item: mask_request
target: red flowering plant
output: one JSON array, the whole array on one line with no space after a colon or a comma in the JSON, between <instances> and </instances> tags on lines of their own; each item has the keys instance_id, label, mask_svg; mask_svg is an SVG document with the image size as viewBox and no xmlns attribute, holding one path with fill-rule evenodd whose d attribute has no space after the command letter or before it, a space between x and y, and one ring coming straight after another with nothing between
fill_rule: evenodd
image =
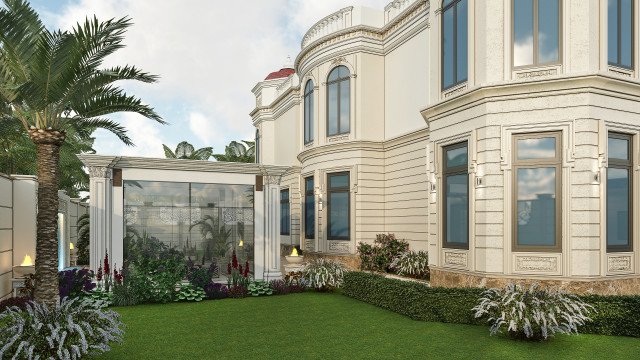
<instances>
[{"instance_id":1,"label":"red flowering plant","mask_svg":"<svg viewBox=\"0 0 640 360\"><path fill-rule=\"evenodd\" d=\"M113 271L111 271L111 267L109 261L109 256L107 251L105 251L105 257L102 264L99 268L96 275L97 285L97 290L106 292L110 292L114 283L122 284L123 278L122 270L119 272L116 267L114 262L113 267Z\"/></svg>"},{"instance_id":2,"label":"red flowering plant","mask_svg":"<svg viewBox=\"0 0 640 360\"><path fill-rule=\"evenodd\" d=\"M244 269L239 263L235 249L234 248L231 261L227 264L227 275L228 273L227 281L229 289L233 287L241 286L246 288L249 283L249 263L247 259Z\"/></svg>"}]
</instances>

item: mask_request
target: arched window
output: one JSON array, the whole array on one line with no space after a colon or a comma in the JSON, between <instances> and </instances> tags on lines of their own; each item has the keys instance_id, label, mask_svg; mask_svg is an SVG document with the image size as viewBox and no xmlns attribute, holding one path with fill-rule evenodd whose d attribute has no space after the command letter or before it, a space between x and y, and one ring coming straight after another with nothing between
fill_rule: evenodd
<instances>
[{"instance_id":1,"label":"arched window","mask_svg":"<svg viewBox=\"0 0 640 360\"><path fill-rule=\"evenodd\" d=\"M305 87L304 92L304 145L313 142L314 138L314 96L313 98L314 85L312 80L308 80Z\"/></svg>"},{"instance_id":2,"label":"arched window","mask_svg":"<svg viewBox=\"0 0 640 360\"><path fill-rule=\"evenodd\" d=\"M258 129L256 129L255 136L255 144L254 142L255 150L255 163L260 163L260 134Z\"/></svg>"},{"instance_id":3,"label":"arched window","mask_svg":"<svg viewBox=\"0 0 640 360\"><path fill-rule=\"evenodd\" d=\"M327 136L349 133L350 129L350 73L347 67L343 66L338 66L332 70L329 74L327 81Z\"/></svg>"}]
</instances>

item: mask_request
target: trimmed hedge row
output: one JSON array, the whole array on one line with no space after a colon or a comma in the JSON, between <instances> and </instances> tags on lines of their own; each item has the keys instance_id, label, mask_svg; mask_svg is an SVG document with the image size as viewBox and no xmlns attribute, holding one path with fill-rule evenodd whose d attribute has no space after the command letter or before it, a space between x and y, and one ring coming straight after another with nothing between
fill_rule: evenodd
<instances>
[{"instance_id":1,"label":"trimmed hedge row","mask_svg":"<svg viewBox=\"0 0 640 360\"><path fill-rule=\"evenodd\" d=\"M448 288L428 287L423 284L419 283L387 278L376 274L361 272L349 272L344 275L343 294L356 299L405 315L415 320L450 323L469 324L486 324L486 319L475 319L472 311L484 289L476 288ZM590 317L594 320L578 330L582 333L640 337L640 296L606 296L590 295L582 297L585 301L593 305L598 312Z\"/></svg>"}]
</instances>

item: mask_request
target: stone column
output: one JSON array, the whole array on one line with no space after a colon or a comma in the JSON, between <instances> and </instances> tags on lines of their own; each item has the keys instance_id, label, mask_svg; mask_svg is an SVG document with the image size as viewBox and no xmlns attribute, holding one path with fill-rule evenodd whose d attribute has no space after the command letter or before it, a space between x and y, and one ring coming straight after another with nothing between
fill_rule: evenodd
<instances>
[{"instance_id":1,"label":"stone column","mask_svg":"<svg viewBox=\"0 0 640 360\"><path fill-rule=\"evenodd\" d=\"M282 279L282 274L280 266L280 245L281 241L280 236L280 208L279 204L280 196L280 178L275 176L265 176L264 198L264 234L265 244L264 248L265 260L264 280Z\"/></svg>"},{"instance_id":2,"label":"stone column","mask_svg":"<svg viewBox=\"0 0 640 360\"><path fill-rule=\"evenodd\" d=\"M112 215L113 211L112 196L112 169L105 167L89 166L90 182L90 206L89 210L90 216L90 267L94 272L100 267L105 256L105 250L111 255L113 251L112 240Z\"/></svg>"},{"instance_id":3,"label":"stone column","mask_svg":"<svg viewBox=\"0 0 640 360\"><path fill-rule=\"evenodd\" d=\"M58 258L58 265L59 271L69 266L70 266L70 237L71 223L70 208L71 204L69 196L67 196L65 190L58 190L58 207L59 225L58 231L61 237L63 238L59 239Z\"/></svg>"}]
</instances>

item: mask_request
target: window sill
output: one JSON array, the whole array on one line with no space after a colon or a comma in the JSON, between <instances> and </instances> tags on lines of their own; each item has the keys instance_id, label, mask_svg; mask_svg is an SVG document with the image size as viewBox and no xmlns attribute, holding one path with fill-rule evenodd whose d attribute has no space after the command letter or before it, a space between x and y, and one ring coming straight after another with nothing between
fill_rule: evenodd
<instances>
[{"instance_id":1,"label":"window sill","mask_svg":"<svg viewBox=\"0 0 640 360\"><path fill-rule=\"evenodd\" d=\"M628 78L632 78L636 76L634 70L620 67L613 65L608 65L608 72L615 75Z\"/></svg>"},{"instance_id":2,"label":"window sill","mask_svg":"<svg viewBox=\"0 0 640 360\"><path fill-rule=\"evenodd\" d=\"M346 133L344 134L340 134L329 136L327 138L327 143L341 142L349 140L350 134L351 133Z\"/></svg>"},{"instance_id":3,"label":"window sill","mask_svg":"<svg viewBox=\"0 0 640 360\"><path fill-rule=\"evenodd\" d=\"M553 65L529 66L528 67L516 68L512 70L512 79L520 81L536 80L553 76L557 75L562 73L562 64L555 64Z\"/></svg>"},{"instance_id":4,"label":"window sill","mask_svg":"<svg viewBox=\"0 0 640 360\"><path fill-rule=\"evenodd\" d=\"M457 85L456 85L441 92L441 98L444 99L448 99L456 96L461 94L467 90L468 88L468 82L466 81L462 83Z\"/></svg>"}]
</instances>

